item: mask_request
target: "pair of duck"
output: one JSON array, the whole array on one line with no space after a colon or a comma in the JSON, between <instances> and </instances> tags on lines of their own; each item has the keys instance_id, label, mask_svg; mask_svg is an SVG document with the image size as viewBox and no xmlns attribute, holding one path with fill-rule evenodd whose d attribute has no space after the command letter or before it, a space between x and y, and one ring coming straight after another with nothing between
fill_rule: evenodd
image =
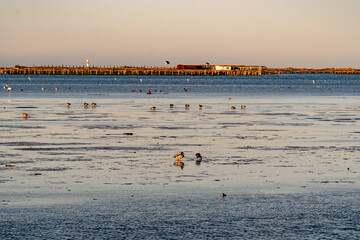
<instances>
[{"instance_id":1,"label":"pair of duck","mask_svg":"<svg viewBox=\"0 0 360 240\"><path fill-rule=\"evenodd\" d=\"M241 105L241 109L244 110L246 107L246 105ZM231 106L231 110L232 108L233 110L237 108L235 106Z\"/></svg>"},{"instance_id":2,"label":"pair of duck","mask_svg":"<svg viewBox=\"0 0 360 240\"><path fill-rule=\"evenodd\" d=\"M87 107L89 104L85 102L84 105L84 107ZM94 107L96 106L96 103L94 103L90 104Z\"/></svg>"},{"instance_id":3,"label":"pair of duck","mask_svg":"<svg viewBox=\"0 0 360 240\"><path fill-rule=\"evenodd\" d=\"M190 107L189 103L188 105L187 103L185 106L185 109L189 109ZM201 110L203 106L200 104L198 106L199 110Z\"/></svg>"},{"instance_id":4,"label":"pair of duck","mask_svg":"<svg viewBox=\"0 0 360 240\"><path fill-rule=\"evenodd\" d=\"M184 159L184 152L179 153L181 154L177 154L173 156L173 157L177 159L176 163L175 161L174 164L175 165L180 166L184 166L184 163L180 161L183 157ZM195 155L196 159L195 162L196 164L200 164L202 160L202 157L200 153L196 153Z\"/></svg>"}]
</instances>

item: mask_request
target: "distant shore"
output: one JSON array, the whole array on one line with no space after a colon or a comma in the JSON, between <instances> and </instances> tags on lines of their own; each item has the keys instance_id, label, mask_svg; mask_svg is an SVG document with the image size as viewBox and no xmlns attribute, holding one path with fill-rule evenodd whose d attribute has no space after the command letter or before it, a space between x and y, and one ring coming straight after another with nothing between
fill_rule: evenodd
<instances>
[{"instance_id":1,"label":"distant shore","mask_svg":"<svg viewBox=\"0 0 360 240\"><path fill-rule=\"evenodd\" d=\"M33 75L189 75L212 76L254 76L278 74L360 74L360 69L348 68L324 68L320 69L302 68L268 68L264 66L227 65L179 65L176 67L152 67L116 66L47 66L31 66L33 67L15 65L14 67L0 67L0 74L10 74Z\"/></svg>"}]
</instances>

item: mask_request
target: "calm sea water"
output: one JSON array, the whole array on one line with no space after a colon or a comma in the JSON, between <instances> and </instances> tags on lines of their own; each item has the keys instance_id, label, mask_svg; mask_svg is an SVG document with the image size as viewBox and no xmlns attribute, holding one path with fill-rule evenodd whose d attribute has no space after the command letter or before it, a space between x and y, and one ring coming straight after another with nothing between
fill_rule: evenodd
<instances>
[{"instance_id":1,"label":"calm sea water","mask_svg":"<svg viewBox=\"0 0 360 240\"><path fill-rule=\"evenodd\" d=\"M144 97L147 90L150 88L152 92L157 94L156 97L183 97L185 93L191 97L214 96L256 96L260 97L273 96L360 96L360 75L340 75L318 74L308 75L290 74L288 75L262 76L220 76L214 77L192 76L80 76L14 75L0 75L0 82L2 86L8 85L13 89L11 93L12 97L27 98L64 98L84 98L92 95L101 98L115 98ZM7 96L5 89L2 89L1 97ZM183 88L191 90L185 92ZM141 89L143 94L138 94ZM54 88L58 88L57 92Z\"/></svg>"},{"instance_id":2,"label":"calm sea water","mask_svg":"<svg viewBox=\"0 0 360 240\"><path fill-rule=\"evenodd\" d=\"M343 193L333 192L314 194L234 194L222 199L219 195L208 193L177 194L175 193L167 194L155 192L151 195L143 195L139 193L131 193L104 201L94 201L81 204L9 208L1 209L0 214L0 239L348 239L360 239L360 196L358 191L348 191Z\"/></svg>"}]
</instances>

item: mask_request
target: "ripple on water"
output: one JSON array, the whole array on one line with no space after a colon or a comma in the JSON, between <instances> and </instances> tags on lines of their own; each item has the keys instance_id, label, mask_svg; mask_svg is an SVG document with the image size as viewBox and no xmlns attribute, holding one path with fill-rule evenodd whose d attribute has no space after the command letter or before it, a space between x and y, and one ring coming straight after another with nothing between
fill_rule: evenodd
<instances>
[{"instance_id":1,"label":"ripple on water","mask_svg":"<svg viewBox=\"0 0 360 240\"><path fill-rule=\"evenodd\" d=\"M223 198L218 194L204 193L203 192L179 192L175 194L165 194L154 193L144 196L135 193L119 194L113 199L107 200L104 195L87 196L93 200L80 204L64 204L47 206L2 208L0 212L0 238L16 238L20 239L42 237L48 239L56 239L63 238L65 234L69 238L97 238L108 239L112 238L135 239L200 239L205 238L214 239L310 239L326 238L333 239L356 239L359 233L360 209L358 191L350 192L333 192L321 194L243 194L227 193L227 197ZM130 181L123 185L133 185Z\"/></svg>"},{"instance_id":2,"label":"ripple on water","mask_svg":"<svg viewBox=\"0 0 360 240\"><path fill-rule=\"evenodd\" d=\"M51 172L64 171L72 169L68 167L63 167L47 168L43 168L36 167L26 170L29 171L49 171Z\"/></svg>"}]
</instances>

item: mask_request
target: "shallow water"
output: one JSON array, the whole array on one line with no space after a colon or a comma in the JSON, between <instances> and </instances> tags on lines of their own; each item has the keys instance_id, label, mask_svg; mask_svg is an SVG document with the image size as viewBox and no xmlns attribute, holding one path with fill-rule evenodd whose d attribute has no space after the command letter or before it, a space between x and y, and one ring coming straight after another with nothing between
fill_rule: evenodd
<instances>
[{"instance_id":1,"label":"shallow water","mask_svg":"<svg viewBox=\"0 0 360 240\"><path fill-rule=\"evenodd\" d=\"M237 96L252 96L261 97L265 96L278 97L284 96L288 97L301 96L359 96L360 90L360 75L354 75L306 74L308 75L292 74L286 74L282 75L252 76L147 76L101 76L33 75L0 75L1 86L7 85L13 89L11 95L18 98L88 98L133 98L150 97L144 93L150 88L156 98L167 97L175 98L180 97L192 97ZM7 92L3 91L0 96L6 98ZM184 91L188 89L189 87L191 91Z\"/></svg>"},{"instance_id":2,"label":"shallow water","mask_svg":"<svg viewBox=\"0 0 360 240\"><path fill-rule=\"evenodd\" d=\"M15 235L20 239L31 239L35 238L48 239L130 239L241 239L358 239L360 232L359 191L325 192L317 194L242 194L236 193L230 194L224 198L210 191L201 192L187 189L186 194L170 192L154 192L150 195L135 191L122 195L102 196L98 199L79 204L59 204L52 206L34 206L30 208L23 207L3 209L0 213L0 236L4 239L12 239Z\"/></svg>"},{"instance_id":3,"label":"shallow water","mask_svg":"<svg viewBox=\"0 0 360 240\"><path fill-rule=\"evenodd\" d=\"M119 237L150 238L266 238L270 239L309 238L353 239L359 231L358 193L359 185L359 146L360 96L358 76L310 75L294 75L250 77L198 77L188 78L160 76L29 76L0 75L0 80L13 88L11 94L4 90L0 92L0 238L21 238L25 236L47 238L86 238L90 235L101 238ZM173 165L173 154L185 152L184 169ZM195 155L198 151L204 158L200 165L195 165ZM84 101L97 103L96 107L83 107ZM219 197L222 192L229 194L225 199ZM23 119L21 113L27 113L31 117ZM149 87L154 94L145 94ZM68 108L65 102L72 102ZM171 102L175 108L168 108ZM240 105L247 105L243 111ZM229 108L236 105L235 111ZM156 111L150 110L155 105Z\"/></svg>"}]
</instances>

